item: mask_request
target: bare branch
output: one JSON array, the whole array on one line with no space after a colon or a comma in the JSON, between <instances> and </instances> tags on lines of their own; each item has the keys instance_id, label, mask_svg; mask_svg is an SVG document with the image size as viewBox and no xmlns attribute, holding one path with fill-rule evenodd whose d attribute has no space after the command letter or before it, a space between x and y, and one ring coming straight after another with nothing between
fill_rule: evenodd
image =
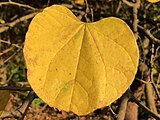
<instances>
[{"instance_id":1,"label":"bare branch","mask_svg":"<svg viewBox=\"0 0 160 120\"><path fill-rule=\"evenodd\" d=\"M18 49L18 50L14 52L14 53L1 63L0 64L0 68L2 66L10 60L18 53L20 49Z\"/></svg>"},{"instance_id":2,"label":"bare branch","mask_svg":"<svg viewBox=\"0 0 160 120\"><path fill-rule=\"evenodd\" d=\"M138 28L145 33L145 34L148 38L149 39L155 43L159 45L160 45L160 40L153 36L150 32L150 30L146 29L143 27L139 25L138 24Z\"/></svg>"},{"instance_id":3,"label":"bare branch","mask_svg":"<svg viewBox=\"0 0 160 120\"><path fill-rule=\"evenodd\" d=\"M35 99L36 95L33 91L30 91L26 99L22 105L18 110L9 112L5 111L4 112L0 118L2 119L9 118L19 118L19 120L23 120L25 115L26 115L26 113L30 105L34 99Z\"/></svg>"},{"instance_id":4,"label":"bare branch","mask_svg":"<svg viewBox=\"0 0 160 120\"><path fill-rule=\"evenodd\" d=\"M154 118L158 120L160 120L160 116L151 111L151 110L141 103L142 102L135 97L133 95L131 98L132 102L133 101L146 112L148 113Z\"/></svg>"},{"instance_id":5,"label":"bare branch","mask_svg":"<svg viewBox=\"0 0 160 120\"><path fill-rule=\"evenodd\" d=\"M137 80L145 84L150 84L152 82L148 81L148 82L144 80L139 78L135 78L135 80Z\"/></svg>"},{"instance_id":6,"label":"bare branch","mask_svg":"<svg viewBox=\"0 0 160 120\"><path fill-rule=\"evenodd\" d=\"M121 1L130 7L133 7L134 5L135 4L126 0L123 0Z\"/></svg>"},{"instance_id":7,"label":"bare branch","mask_svg":"<svg viewBox=\"0 0 160 120\"><path fill-rule=\"evenodd\" d=\"M36 95L33 91L30 91L26 99L22 105L19 110L21 112L22 116L21 120L22 119L23 120L24 116L25 116L28 109L33 100L35 99Z\"/></svg>"},{"instance_id":8,"label":"bare branch","mask_svg":"<svg viewBox=\"0 0 160 120\"><path fill-rule=\"evenodd\" d=\"M110 104L109 107L109 108L111 112L114 116L114 118L117 118L118 115L115 113Z\"/></svg>"},{"instance_id":9,"label":"bare branch","mask_svg":"<svg viewBox=\"0 0 160 120\"><path fill-rule=\"evenodd\" d=\"M122 6L122 1L119 1L119 2L118 6L116 10L116 14L118 14Z\"/></svg>"},{"instance_id":10,"label":"bare branch","mask_svg":"<svg viewBox=\"0 0 160 120\"><path fill-rule=\"evenodd\" d=\"M0 42L3 43L16 47L22 49L22 47L17 44L13 44L8 41L7 41L0 39Z\"/></svg>"},{"instance_id":11,"label":"bare branch","mask_svg":"<svg viewBox=\"0 0 160 120\"><path fill-rule=\"evenodd\" d=\"M12 86L0 86L0 90L6 90L19 91L31 91L33 89L30 87L20 87L14 86L16 87Z\"/></svg>"},{"instance_id":12,"label":"bare branch","mask_svg":"<svg viewBox=\"0 0 160 120\"><path fill-rule=\"evenodd\" d=\"M140 2L142 2L140 0L136 0L136 2L133 7L133 31L135 35L136 39L138 39L138 21L139 23L138 18L138 10L140 6Z\"/></svg>"},{"instance_id":13,"label":"bare branch","mask_svg":"<svg viewBox=\"0 0 160 120\"><path fill-rule=\"evenodd\" d=\"M131 95L129 90L127 90L123 95L121 99L121 103L119 108L118 117L117 115L117 120L124 120L125 118L126 111L127 107L128 100L129 100L131 96L129 95Z\"/></svg>"},{"instance_id":14,"label":"bare branch","mask_svg":"<svg viewBox=\"0 0 160 120\"><path fill-rule=\"evenodd\" d=\"M21 22L29 19L34 17L36 14L40 12L39 10L38 12L34 12L32 13L19 18L14 21L10 23L2 24L4 25L0 27L0 33L1 33L8 30L8 29L13 27L17 24Z\"/></svg>"},{"instance_id":15,"label":"bare branch","mask_svg":"<svg viewBox=\"0 0 160 120\"><path fill-rule=\"evenodd\" d=\"M10 1L8 2L0 2L0 6L3 5L14 5L27 8L34 10L35 10L37 9L31 6L27 5L15 2Z\"/></svg>"},{"instance_id":16,"label":"bare branch","mask_svg":"<svg viewBox=\"0 0 160 120\"><path fill-rule=\"evenodd\" d=\"M1 56L14 49L14 47L12 46L6 49L1 52L0 51L0 56Z\"/></svg>"},{"instance_id":17,"label":"bare branch","mask_svg":"<svg viewBox=\"0 0 160 120\"><path fill-rule=\"evenodd\" d=\"M151 82L153 88L156 94L158 100L160 100L159 90L157 88L154 82Z\"/></svg>"},{"instance_id":18,"label":"bare branch","mask_svg":"<svg viewBox=\"0 0 160 120\"><path fill-rule=\"evenodd\" d=\"M154 49L155 46L152 42L151 55L150 62L151 66L150 71L150 80L154 90L159 101L160 99L160 97L159 92L155 85L154 81L154 77L152 76L154 76L153 69L155 56L154 55L155 49L154 51L155 47ZM157 112L156 108L154 105L155 110L153 110ZM154 98L152 96L152 98L154 102Z\"/></svg>"},{"instance_id":19,"label":"bare branch","mask_svg":"<svg viewBox=\"0 0 160 120\"><path fill-rule=\"evenodd\" d=\"M89 1L85 0L86 6L85 17L87 24L89 21L87 14L88 14L90 10L89 7L88 2Z\"/></svg>"}]
</instances>

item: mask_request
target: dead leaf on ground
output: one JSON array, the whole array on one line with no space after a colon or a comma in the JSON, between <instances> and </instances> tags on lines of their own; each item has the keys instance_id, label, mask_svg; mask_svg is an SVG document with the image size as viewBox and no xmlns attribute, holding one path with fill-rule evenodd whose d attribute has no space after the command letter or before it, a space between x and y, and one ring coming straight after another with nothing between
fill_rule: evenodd
<instances>
[{"instance_id":1,"label":"dead leaf on ground","mask_svg":"<svg viewBox=\"0 0 160 120\"><path fill-rule=\"evenodd\" d=\"M0 115L1 115L7 104L9 99L10 95L8 90L0 90Z\"/></svg>"}]
</instances>

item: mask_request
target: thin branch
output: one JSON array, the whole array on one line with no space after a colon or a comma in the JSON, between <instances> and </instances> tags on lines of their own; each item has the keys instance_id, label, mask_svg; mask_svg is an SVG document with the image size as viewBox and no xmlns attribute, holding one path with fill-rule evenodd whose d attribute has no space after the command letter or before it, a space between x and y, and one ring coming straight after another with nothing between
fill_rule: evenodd
<instances>
[{"instance_id":1,"label":"thin branch","mask_svg":"<svg viewBox=\"0 0 160 120\"><path fill-rule=\"evenodd\" d=\"M35 10L37 9L31 6L27 5L15 2L10 1L8 2L0 2L0 6L3 5L14 5L27 8L34 10Z\"/></svg>"},{"instance_id":2,"label":"thin branch","mask_svg":"<svg viewBox=\"0 0 160 120\"><path fill-rule=\"evenodd\" d=\"M45 6L49 6L50 2L50 0L47 0L47 5Z\"/></svg>"},{"instance_id":3,"label":"thin branch","mask_svg":"<svg viewBox=\"0 0 160 120\"><path fill-rule=\"evenodd\" d=\"M30 86L28 82L16 82L16 85L22 86L22 87L26 86Z\"/></svg>"},{"instance_id":4,"label":"thin branch","mask_svg":"<svg viewBox=\"0 0 160 120\"><path fill-rule=\"evenodd\" d=\"M16 87L12 86L0 86L0 90L6 90L19 91L32 91L32 88L30 87L20 87L14 86Z\"/></svg>"},{"instance_id":5,"label":"thin branch","mask_svg":"<svg viewBox=\"0 0 160 120\"><path fill-rule=\"evenodd\" d=\"M88 2L89 1L85 0L86 6L85 17L87 24L89 21L88 16L87 16L89 12L89 7Z\"/></svg>"},{"instance_id":6,"label":"thin branch","mask_svg":"<svg viewBox=\"0 0 160 120\"><path fill-rule=\"evenodd\" d=\"M141 1L140 0L136 0L136 3L134 3L133 10L133 29L136 39L138 39L138 21L139 23L138 18L138 10L140 6Z\"/></svg>"},{"instance_id":7,"label":"thin branch","mask_svg":"<svg viewBox=\"0 0 160 120\"><path fill-rule=\"evenodd\" d=\"M158 77L157 84L156 84L157 86L160 82L160 74L159 72Z\"/></svg>"},{"instance_id":8,"label":"thin branch","mask_svg":"<svg viewBox=\"0 0 160 120\"><path fill-rule=\"evenodd\" d=\"M5 83L6 84L7 84L11 81L14 76L15 73L12 72L9 77Z\"/></svg>"},{"instance_id":9,"label":"thin branch","mask_svg":"<svg viewBox=\"0 0 160 120\"><path fill-rule=\"evenodd\" d=\"M126 113L128 100L129 100L131 96L130 97L131 93L130 95L130 90L127 90L123 95L121 99L121 103L119 108L118 117L117 115L117 120L124 120L125 119L125 115Z\"/></svg>"},{"instance_id":10,"label":"thin branch","mask_svg":"<svg viewBox=\"0 0 160 120\"><path fill-rule=\"evenodd\" d=\"M133 101L141 108L146 112L150 114L151 116L157 120L160 120L160 116L151 111L150 109L141 103L142 102L135 97L133 95L131 98L132 102Z\"/></svg>"},{"instance_id":11,"label":"thin branch","mask_svg":"<svg viewBox=\"0 0 160 120\"><path fill-rule=\"evenodd\" d=\"M0 39L0 42L3 43L16 47L22 49L22 47L17 44L13 44L8 41L7 41Z\"/></svg>"},{"instance_id":12,"label":"thin branch","mask_svg":"<svg viewBox=\"0 0 160 120\"><path fill-rule=\"evenodd\" d=\"M155 43L159 45L160 45L160 40L153 36L150 32L150 30L146 29L139 25L138 24L138 28L145 33L145 34L148 38L149 39Z\"/></svg>"},{"instance_id":13,"label":"thin branch","mask_svg":"<svg viewBox=\"0 0 160 120\"><path fill-rule=\"evenodd\" d=\"M147 84L152 83L148 81L148 82L144 80L139 78L135 78L135 80L137 80L145 84Z\"/></svg>"},{"instance_id":14,"label":"thin branch","mask_svg":"<svg viewBox=\"0 0 160 120\"><path fill-rule=\"evenodd\" d=\"M15 53L14 53L1 63L0 64L0 68L2 66L14 57L20 50L19 48Z\"/></svg>"},{"instance_id":15,"label":"thin branch","mask_svg":"<svg viewBox=\"0 0 160 120\"><path fill-rule=\"evenodd\" d=\"M116 14L118 14L122 6L122 2L120 0L118 6L116 10Z\"/></svg>"},{"instance_id":16,"label":"thin branch","mask_svg":"<svg viewBox=\"0 0 160 120\"><path fill-rule=\"evenodd\" d=\"M123 0L121 1L130 7L133 7L134 5L135 4L126 0Z\"/></svg>"},{"instance_id":17,"label":"thin branch","mask_svg":"<svg viewBox=\"0 0 160 120\"><path fill-rule=\"evenodd\" d=\"M109 107L109 108L111 112L114 116L114 118L117 118L118 115L115 113L110 104Z\"/></svg>"},{"instance_id":18,"label":"thin branch","mask_svg":"<svg viewBox=\"0 0 160 120\"><path fill-rule=\"evenodd\" d=\"M1 52L0 51L0 56L4 55L5 54L14 49L14 47L12 46L6 49Z\"/></svg>"},{"instance_id":19,"label":"thin branch","mask_svg":"<svg viewBox=\"0 0 160 120\"><path fill-rule=\"evenodd\" d=\"M10 111L12 112L3 111L5 112L1 115L3 116L0 116L1 119L10 118L19 118L19 120L23 120L25 115L26 115L26 113L29 107L32 102L36 97L36 94L32 91L30 91L27 97L20 108L15 111Z\"/></svg>"},{"instance_id":20,"label":"thin branch","mask_svg":"<svg viewBox=\"0 0 160 120\"><path fill-rule=\"evenodd\" d=\"M153 88L156 94L158 100L160 100L160 96L159 91L156 86L154 82L151 82Z\"/></svg>"},{"instance_id":21,"label":"thin branch","mask_svg":"<svg viewBox=\"0 0 160 120\"><path fill-rule=\"evenodd\" d=\"M4 24L1 26L0 27L0 33L1 33L8 30L8 29L13 27L17 24L21 22L29 19L34 17L37 13L39 13L39 11L37 12L34 12L32 13L19 18L12 22Z\"/></svg>"},{"instance_id":22,"label":"thin branch","mask_svg":"<svg viewBox=\"0 0 160 120\"><path fill-rule=\"evenodd\" d=\"M21 120L22 119L23 120L25 115L26 115L26 113L30 105L34 99L35 99L36 95L33 91L30 91L26 99L22 105L19 110L21 112L22 116Z\"/></svg>"},{"instance_id":23,"label":"thin branch","mask_svg":"<svg viewBox=\"0 0 160 120\"><path fill-rule=\"evenodd\" d=\"M49 104L45 104L41 109L37 111L37 114L41 114L46 108L48 105Z\"/></svg>"},{"instance_id":24,"label":"thin branch","mask_svg":"<svg viewBox=\"0 0 160 120\"><path fill-rule=\"evenodd\" d=\"M152 42L151 54L151 58L150 62L151 66L150 71L150 80L153 88L155 92L158 99L159 100L160 100L160 96L158 90L155 85L153 75L153 70L155 55L154 57L155 50L154 49L154 45Z\"/></svg>"},{"instance_id":25,"label":"thin branch","mask_svg":"<svg viewBox=\"0 0 160 120\"><path fill-rule=\"evenodd\" d=\"M94 22L94 15L92 7L91 10L90 8L92 18L91 21Z\"/></svg>"}]
</instances>

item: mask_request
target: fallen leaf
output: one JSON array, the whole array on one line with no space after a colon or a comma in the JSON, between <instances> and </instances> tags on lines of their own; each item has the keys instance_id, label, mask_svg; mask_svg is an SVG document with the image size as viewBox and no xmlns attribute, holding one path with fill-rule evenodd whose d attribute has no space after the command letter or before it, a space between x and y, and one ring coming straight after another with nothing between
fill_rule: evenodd
<instances>
[{"instance_id":1,"label":"fallen leaf","mask_svg":"<svg viewBox=\"0 0 160 120\"><path fill-rule=\"evenodd\" d=\"M24 55L26 62L28 71L27 72L28 79L33 89L41 99L51 106L66 111L71 111L79 115L85 115L99 108L109 105L121 96L128 88L131 84L135 76L137 69L139 56L138 53L138 49L134 35L126 23L120 19L113 17L105 18L99 21L91 23L85 23L78 20L68 8L58 5L53 5L53 6L46 8L43 12L38 14L32 21L27 32L24 48Z\"/></svg>"},{"instance_id":2,"label":"fallen leaf","mask_svg":"<svg viewBox=\"0 0 160 120\"><path fill-rule=\"evenodd\" d=\"M75 0L76 5L77 4L79 4L83 5L84 4L84 0Z\"/></svg>"},{"instance_id":3,"label":"fallen leaf","mask_svg":"<svg viewBox=\"0 0 160 120\"><path fill-rule=\"evenodd\" d=\"M9 93L9 91L7 90L0 90L0 115L1 115L7 104L10 96Z\"/></svg>"},{"instance_id":4,"label":"fallen leaf","mask_svg":"<svg viewBox=\"0 0 160 120\"><path fill-rule=\"evenodd\" d=\"M154 3L159 2L160 0L148 0L149 2Z\"/></svg>"}]
</instances>

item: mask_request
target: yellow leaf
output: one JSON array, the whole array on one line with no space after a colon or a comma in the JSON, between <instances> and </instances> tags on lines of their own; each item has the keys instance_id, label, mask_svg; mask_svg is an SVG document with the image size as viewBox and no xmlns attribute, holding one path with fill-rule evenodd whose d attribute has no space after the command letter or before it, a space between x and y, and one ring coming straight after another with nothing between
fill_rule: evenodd
<instances>
[{"instance_id":1,"label":"yellow leaf","mask_svg":"<svg viewBox=\"0 0 160 120\"><path fill-rule=\"evenodd\" d=\"M4 110L6 105L7 105L9 98L9 91L7 90L0 90L0 115L1 115L3 110Z\"/></svg>"},{"instance_id":2,"label":"yellow leaf","mask_svg":"<svg viewBox=\"0 0 160 120\"><path fill-rule=\"evenodd\" d=\"M0 23L3 24L6 22L2 19L0 19Z\"/></svg>"},{"instance_id":3,"label":"yellow leaf","mask_svg":"<svg viewBox=\"0 0 160 120\"><path fill-rule=\"evenodd\" d=\"M120 97L128 88L134 79L138 63L138 49L135 38L132 32L125 22L118 18L112 17L103 19L97 22L89 23L85 23L80 21L73 15L71 11L64 7L59 5L53 5L53 6L46 8L43 12L38 14L32 21L27 32L24 48L24 54L28 70L27 74L29 82L34 90L40 98L50 105L59 109L67 111L71 111L79 115L85 115L95 110L95 109L103 107L110 104Z\"/></svg>"},{"instance_id":4,"label":"yellow leaf","mask_svg":"<svg viewBox=\"0 0 160 120\"><path fill-rule=\"evenodd\" d=\"M79 4L83 5L84 4L84 0L75 0L76 5L77 4Z\"/></svg>"},{"instance_id":5,"label":"yellow leaf","mask_svg":"<svg viewBox=\"0 0 160 120\"><path fill-rule=\"evenodd\" d=\"M159 2L160 0L148 0L149 2L154 3Z\"/></svg>"}]
</instances>

